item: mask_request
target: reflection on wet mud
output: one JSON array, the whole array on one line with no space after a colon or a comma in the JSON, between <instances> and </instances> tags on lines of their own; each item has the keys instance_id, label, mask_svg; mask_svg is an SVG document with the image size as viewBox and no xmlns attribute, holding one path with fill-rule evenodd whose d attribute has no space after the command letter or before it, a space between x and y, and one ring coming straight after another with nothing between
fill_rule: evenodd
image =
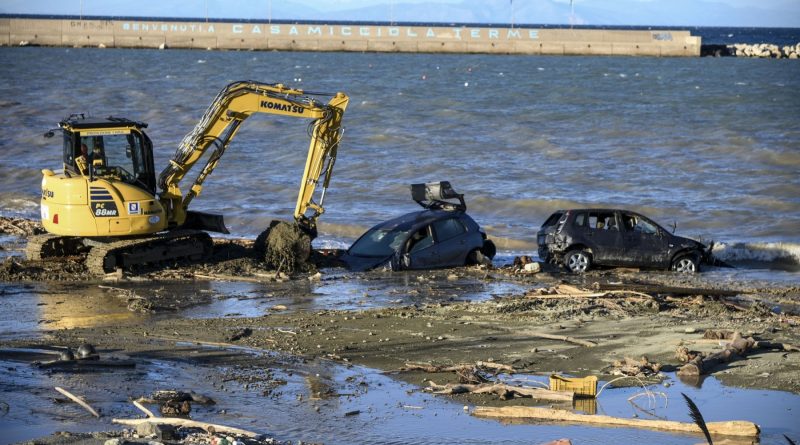
<instances>
[{"instance_id":1,"label":"reflection on wet mud","mask_svg":"<svg viewBox=\"0 0 800 445\"><path fill-rule=\"evenodd\" d=\"M135 319L137 315L127 309L126 302L115 297L107 291L94 286L80 285L51 285L38 283L33 285L3 285L0 289L5 297L13 294L14 298L0 298L0 338L22 337L43 330L66 329L78 327L90 327L107 325Z\"/></svg>"},{"instance_id":2,"label":"reflection on wet mud","mask_svg":"<svg viewBox=\"0 0 800 445\"><path fill-rule=\"evenodd\" d=\"M493 443L522 444L537 443L568 436L576 443L634 443L695 444L701 439L696 436L620 428L594 428L556 424L509 424L470 416L471 407L456 397L436 397L422 391L421 387L399 382L373 369L340 365L324 360L304 361L288 356L245 348L221 348L208 345L178 345L178 351L161 355L157 346L153 353L131 355L136 367L116 369L112 372L75 373L43 370L32 367L30 362L43 358L42 354L6 348L0 351L0 397L10 408L0 418L5 441L19 442L60 430L81 431L99 431L119 428L110 424L110 417L135 417L138 412L128 401L162 390L192 391L215 400L217 405L192 404L191 415L193 419L254 430L282 440L321 442L328 444L385 443L391 438L399 443L422 445L445 443ZM606 389L598 400L582 399L575 409L585 412L616 416L691 421L683 403L679 403L681 392L689 394L701 406L707 419L716 420L740 419L744 414L762 427L762 440L767 443L786 434L796 437L800 432L792 419L800 404L800 396L776 391L741 390L724 387L712 376L702 390L686 386L669 374L667 384L649 386L650 395L630 403L643 389L637 386ZM61 386L85 397L102 415L97 420L75 404L59 402L53 386ZM514 379L545 382L548 376L515 374ZM186 355L195 357L190 363L185 360Z\"/></svg>"}]
</instances>

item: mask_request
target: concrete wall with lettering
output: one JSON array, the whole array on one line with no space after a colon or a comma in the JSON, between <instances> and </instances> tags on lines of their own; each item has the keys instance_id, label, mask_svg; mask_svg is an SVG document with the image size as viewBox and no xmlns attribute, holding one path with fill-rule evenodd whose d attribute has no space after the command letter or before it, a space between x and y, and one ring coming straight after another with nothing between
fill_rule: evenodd
<instances>
[{"instance_id":1,"label":"concrete wall with lettering","mask_svg":"<svg viewBox=\"0 0 800 445\"><path fill-rule=\"evenodd\" d=\"M206 49L398 52L531 54L552 55L700 56L701 39L687 31L665 30L607 30L492 27L430 27L422 26L290 24L129 20L76 20L11 18L0 20L0 45L95 46L134 48L183 48Z\"/></svg>"}]
</instances>

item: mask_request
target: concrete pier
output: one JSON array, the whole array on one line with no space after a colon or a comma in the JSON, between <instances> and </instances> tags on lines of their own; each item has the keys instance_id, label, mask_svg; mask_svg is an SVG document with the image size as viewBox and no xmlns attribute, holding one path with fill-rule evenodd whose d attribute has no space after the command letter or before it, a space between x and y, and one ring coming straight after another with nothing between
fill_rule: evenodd
<instances>
[{"instance_id":1,"label":"concrete pier","mask_svg":"<svg viewBox=\"0 0 800 445\"><path fill-rule=\"evenodd\" d=\"M9 46L31 45L79 47L156 48L174 48L252 50L455 53L521 54L536 55L596 55L619 56L683 57L700 57L701 38L682 30L631 30L464 26L418 26L371 24L268 23L216 21L212 22L138 19L83 20L50 18L11 18L0 18L0 45Z\"/></svg>"}]
</instances>

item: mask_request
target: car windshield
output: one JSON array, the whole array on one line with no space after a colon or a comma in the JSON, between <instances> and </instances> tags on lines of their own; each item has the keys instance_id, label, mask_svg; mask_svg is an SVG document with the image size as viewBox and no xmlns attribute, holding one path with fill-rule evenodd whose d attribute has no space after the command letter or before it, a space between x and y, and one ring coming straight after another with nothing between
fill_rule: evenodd
<instances>
[{"instance_id":1,"label":"car windshield","mask_svg":"<svg viewBox=\"0 0 800 445\"><path fill-rule=\"evenodd\" d=\"M408 237L410 232L408 231L396 229L391 230L381 229L371 229L350 247L349 252L350 255L372 257L384 257L392 255Z\"/></svg>"}]
</instances>

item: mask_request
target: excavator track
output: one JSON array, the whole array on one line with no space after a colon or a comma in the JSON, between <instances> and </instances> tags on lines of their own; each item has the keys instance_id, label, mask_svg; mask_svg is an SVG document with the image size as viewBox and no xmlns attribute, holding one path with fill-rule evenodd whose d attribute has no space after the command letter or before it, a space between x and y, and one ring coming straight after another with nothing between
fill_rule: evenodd
<instances>
[{"instance_id":1,"label":"excavator track","mask_svg":"<svg viewBox=\"0 0 800 445\"><path fill-rule=\"evenodd\" d=\"M40 261L48 258L70 256L78 254L85 249L81 237L63 236L48 234L42 234L29 237L26 248L26 259L34 261Z\"/></svg>"},{"instance_id":2,"label":"excavator track","mask_svg":"<svg viewBox=\"0 0 800 445\"><path fill-rule=\"evenodd\" d=\"M177 230L142 238L119 240L109 242L92 240L80 237L54 235L50 234L31 236L26 247L26 259L33 261L39 261L55 258L79 255L88 251L85 264L91 274L102 275L114 271L118 268L126 268L137 265L151 264L166 261L183 259L198 260L210 254L213 244L211 238L206 232L194 230Z\"/></svg>"},{"instance_id":3,"label":"excavator track","mask_svg":"<svg viewBox=\"0 0 800 445\"><path fill-rule=\"evenodd\" d=\"M114 271L118 268L127 268L131 266L157 263L165 261L184 259L197 260L210 255L213 243L207 232L193 230L176 230L145 238L122 240L94 245L87 256L86 267L91 274L102 275Z\"/></svg>"}]
</instances>

